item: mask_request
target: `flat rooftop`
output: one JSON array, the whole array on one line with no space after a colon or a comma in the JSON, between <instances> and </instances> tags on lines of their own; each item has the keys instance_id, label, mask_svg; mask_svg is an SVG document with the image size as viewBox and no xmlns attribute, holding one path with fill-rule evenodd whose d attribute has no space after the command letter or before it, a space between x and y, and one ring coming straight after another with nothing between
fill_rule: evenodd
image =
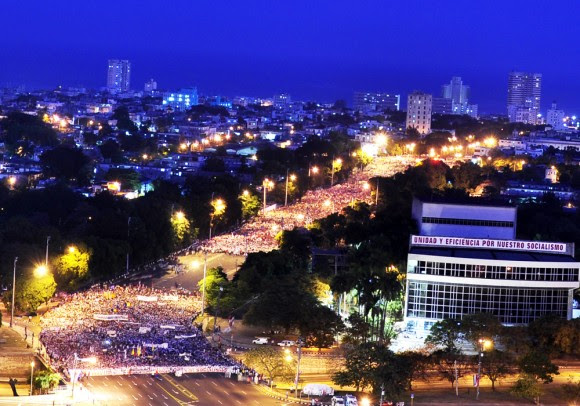
<instances>
[{"instance_id":1,"label":"flat rooftop","mask_svg":"<svg viewBox=\"0 0 580 406\"><path fill-rule=\"evenodd\" d=\"M493 260L516 261L551 262L561 262L572 263L576 262L575 257L568 255L533 252L514 251L504 250L482 249L450 248L437 248L413 246L408 253L414 254L447 257Z\"/></svg>"}]
</instances>

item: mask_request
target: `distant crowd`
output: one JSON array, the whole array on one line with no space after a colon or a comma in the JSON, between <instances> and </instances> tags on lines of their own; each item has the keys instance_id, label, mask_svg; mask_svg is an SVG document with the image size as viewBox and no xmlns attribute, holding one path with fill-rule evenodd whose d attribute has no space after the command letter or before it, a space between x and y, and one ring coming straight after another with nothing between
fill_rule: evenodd
<instances>
[{"instance_id":1,"label":"distant crowd","mask_svg":"<svg viewBox=\"0 0 580 406\"><path fill-rule=\"evenodd\" d=\"M299 201L289 205L278 207L265 213L261 212L253 219L234 232L221 235L205 241L195 247L203 251L225 253L236 255L243 255L260 251L269 252L278 247L275 237L283 230L290 230L296 227L303 227L317 220L339 211L345 207L357 201L372 203L371 186L368 182L369 178L375 176L391 176L406 169L413 162L405 159L389 157L376 158L364 171L353 174L346 182L324 189L324 188L308 191Z\"/></svg>"},{"instance_id":2,"label":"distant crowd","mask_svg":"<svg viewBox=\"0 0 580 406\"><path fill-rule=\"evenodd\" d=\"M174 290L170 291L140 286L104 286L77 293L61 295L62 304L42 315L40 339L53 366L59 370L69 369L75 366L79 368L115 368L137 366L195 366L200 365L223 366L234 365L233 361L211 346L198 326L194 325L194 320L201 309L201 301L197 295Z\"/></svg>"}]
</instances>

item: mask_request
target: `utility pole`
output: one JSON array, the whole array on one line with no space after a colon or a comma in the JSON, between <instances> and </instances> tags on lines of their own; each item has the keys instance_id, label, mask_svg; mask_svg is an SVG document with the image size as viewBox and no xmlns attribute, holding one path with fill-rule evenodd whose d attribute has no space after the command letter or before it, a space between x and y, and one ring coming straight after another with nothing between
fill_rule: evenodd
<instances>
[{"instance_id":1,"label":"utility pole","mask_svg":"<svg viewBox=\"0 0 580 406\"><path fill-rule=\"evenodd\" d=\"M51 237L52 236L47 236L46 247L46 251L45 266L48 267L48 263L49 249L49 244Z\"/></svg>"},{"instance_id":2,"label":"utility pole","mask_svg":"<svg viewBox=\"0 0 580 406\"><path fill-rule=\"evenodd\" d=\"M11 311L10 328L14 327L13 326L15 299L15 291L16 271L16 267L18 259L16 256L14 260L13 277L12 298Z\"/></svg>"},{"instance_id":3,"label":"utility pole","mask_svg":"<svg viewBox=\"0 0 580 406\"><path fill-rule=\"evenodd\" d=\"M128 275L129 271L129 259L130 253L129 255L130 249L130 240L129 242L130 236L130 225L132 217L129 216L128 218L127 225L127 240L128 244L126 258L126 272Z\"/></svg>"},{"instance_id":4,"label":"utility pole","mask_svg":"<svg viewBox=\"0 0 580 406\"><path fill-rule=\"evenodd\" d=\"M202 294L202 299L201 312L201 316L205 315L204 314L205 304L205 292L206 282L207 262L207 251L205 251L204 254L204 264L203 273Z\"/></svg>"},{"instance_id":5,"label":"utility pole","mask_svg":"<svg viewBox=\"0 0 580 406\"><path fill-rule=\"evenodd\" d=\"M384 389L384 383L382 383L381 386L381 390L380 401L379 406L383 406L383 399L385 394Z\"/></svg>"},{"instance_id":6,"label":"utility pole","mask_svg":"<svg viewBox=\"0 0 580 406\"><path fill-rule=\"evenodd\" d=\"M379 178L377 178L376 193L375 206L378 206L379 194Z\"/></svg>"},{"instance_id":7,"label":"utility pole","mask_svg":"<svg viewBox=\"0 0 580 406\"><path fill-rule=\"evenodd\" d=\"M289 170L287 167L285 190L285 202L284 206L287 206L288 194L288 190L289 174Z\"/></svg>"},{"instance_id":8,"label":"utility pole","mask_svg":"<svg viewBox=\"0 0 580 406\"><path fill-rule=\"evenodd\" d=\"M454 363L455 381L456 396L458 396L458 373L457 360L455 360Z\"/></svg>"},{"instance_id":9,"label":"utility pole","mask_svg":"<svg viewBox=\"0 0 580 406\"><path fill-rule=\"evenodd\" d=\"M298 387L300 372L301 353L302 345L302 339L300 336L298 339L298 347L297 351L298 351L297 361L297 365L295 381L295 396L298 396Z\"/></svg>"}]
</instances>

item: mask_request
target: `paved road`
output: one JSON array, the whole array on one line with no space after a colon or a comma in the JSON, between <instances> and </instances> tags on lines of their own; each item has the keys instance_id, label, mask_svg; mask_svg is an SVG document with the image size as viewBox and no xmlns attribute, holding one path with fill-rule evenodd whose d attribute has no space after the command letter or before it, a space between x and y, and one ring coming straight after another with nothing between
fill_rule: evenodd
<instances>
[{"instance_id":1,"label":"paved road","mask_svg":"<svg viewBox=\"0 0 580 406\"><path fill-rule=\"evenodd\" d=\"M183 265L185 272L178 274L170 273L158 279L153 282L156 287L163 288L161 287L172 288L177 282L181 287L195 292L198 288L198 283L203 277L203 268L205 257L204 253L197 253L195 254L179 257L179 261ZM236 256L220 253L207 253L207 269L221 266L230 279L231 279L239 267L245 260L245 256Z\"/></svg>"},{"instance_id":2,"label":"paved road","mask_svg":"<svg viewBox=\"0 0 580 406\"><path fill-rule=\"evenodd\" d=\"M93 377L86 378L84 382L86 387L95 397L98 404L119 406L123 405L140 406L180 406L193 405L206 406L235 405L239 406L258 405L270 406L275 405L284 405L284 403L273 399L259 392L253 385L225 378L221 375L211 374L195 374L178 377L166 374L153 377L148 375Z\"/></svg>"}]
</instances>

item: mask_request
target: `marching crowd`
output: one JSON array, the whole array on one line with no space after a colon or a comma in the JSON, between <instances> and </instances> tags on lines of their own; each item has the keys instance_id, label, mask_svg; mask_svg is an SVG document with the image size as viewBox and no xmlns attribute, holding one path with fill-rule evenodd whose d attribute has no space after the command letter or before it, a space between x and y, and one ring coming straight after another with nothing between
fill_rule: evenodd
<instances>
[{"instance_id":1,"label":"marching crowd","mask_svg":"<svg viewBox=\"0 0 580 406\"><path fill-rule=\"evenodd\" d=\"M351 175L348 181L325 189L323 188L309 191L297 202L287 206L277 207L265 213L261 212L253 219L234 232L217 236L204 242L198 247L203 251L215 253L217 252L238 255L262 251L267 252L274 250L278 245L275 238L281 230L290 230L296 227L303 227L317 220L339 211L345 207L357 201L365 201L370 203L374 197L371 193L372 186L368 184L368 179L374 176L391 176L409 166L412 162L407 160L389 157L376 158L364 171Z\"/></svg>"},{"instance_id":2,"label":"marching crowd","mask_svg":"<svg viewBox=\"0 0 580 406\"><path fill-rule=\"evenodd\" d=\"M44 314L41 320L42 329L40 339L53 366L60 370L72 368L115 368L139 366L195 366L200 365L223 366L233 365L233 361L211 346L198 326L194 325L193 320L200 310L201 302L198 296L188 293L155 289L143 286L111 286L107 287L94 287L87 291L61 296L62 304Z\"/></svg>"}]
</instances>

